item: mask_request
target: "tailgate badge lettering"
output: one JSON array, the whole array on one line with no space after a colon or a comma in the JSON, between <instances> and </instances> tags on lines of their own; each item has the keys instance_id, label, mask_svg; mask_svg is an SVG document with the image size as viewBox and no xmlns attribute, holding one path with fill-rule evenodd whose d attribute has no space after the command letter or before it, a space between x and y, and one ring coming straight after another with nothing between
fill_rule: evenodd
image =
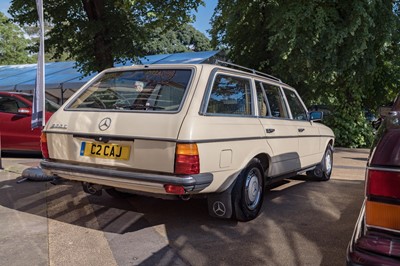
<instances>
[{"instance_id":1,"label":"tailgate badge lettering","mask_svg":"<svg viewBox=\"0 0 400 266\"><path fill-rule=\"evenodd\" d=\"M55 123L57 124L52 124L50 127L51 129L55 128L60 129L67 129L67 124L61 124Z\"/></svg>"},{"instance_id":2,"label":"tailgate badge lettering","mask_svg":"<svg viewBox=\"0 0 400 266\"><path fill-rule=\"evenodd\" d=\"M98 126L101 131L105 131L106 130L110 127L111 123L111 119L107 117L107 118L102 119L99 124Z\"/></svg>"}]
</instances>

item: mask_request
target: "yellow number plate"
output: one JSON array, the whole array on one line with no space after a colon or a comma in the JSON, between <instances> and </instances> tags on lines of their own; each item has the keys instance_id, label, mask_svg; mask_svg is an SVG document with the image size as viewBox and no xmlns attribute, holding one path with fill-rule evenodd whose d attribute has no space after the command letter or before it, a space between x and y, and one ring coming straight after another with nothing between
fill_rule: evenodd
<instances>
[{"instance_id":1,"label":"yellow number plate","mask_svg":"<svg viewBox=\"0 0 400 266\"><path fill-rule=\"evenodd\" d=\"M102 158L111 159L125 160L129 160L130 154L130 146L127 146L115 144L110 144L86 142L81 142L80 156L85 156Z\"/></svg>"}]
</instances>

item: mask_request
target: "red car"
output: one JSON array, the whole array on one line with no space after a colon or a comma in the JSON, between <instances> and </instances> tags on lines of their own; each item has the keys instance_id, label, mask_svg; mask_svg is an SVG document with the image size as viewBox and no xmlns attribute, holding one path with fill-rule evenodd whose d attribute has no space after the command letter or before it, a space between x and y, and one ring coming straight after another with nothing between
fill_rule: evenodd
<instances>
[{"instance_id":1,"label":"red car","mask_svg":"<svg viewBox=\"0 0 400 266\"><path fill-rule=\"evenodd\" d=\"M347 252L347 265L400 265L400 93L390 110L386 115L381 124L377 133L377 138L372 148L367 167L365 187L365 199L351 240Z\"/></svg>"},{"instance_id":2,"label":"red car","mask_svg":"<svg viewBox=\"0 0 400 266\"><path fill-rule=\"evenodd\" d=\"M38 128L31 130L31 125L32 105L33 95L23 93L11 92L0 92L0 147L1 151L16 151L41 152L40 141L41 130ZM46 121L59 107L59 105L46 99L46 110L45 115Z\"/></svg>"}]
</instances>

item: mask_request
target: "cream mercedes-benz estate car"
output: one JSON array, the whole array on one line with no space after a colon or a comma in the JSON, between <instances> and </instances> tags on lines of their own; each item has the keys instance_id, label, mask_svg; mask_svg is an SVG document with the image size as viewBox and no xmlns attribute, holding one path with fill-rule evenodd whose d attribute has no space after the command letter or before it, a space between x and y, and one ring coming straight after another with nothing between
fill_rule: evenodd
<instances>
[{"instance_id":1,"label":"cream mercedes-benz estate car","mask_svg":"<svg viewBox=\"0 0 400 266\"><path fill-rule=\"evenodd\" d=\"M170 65L144 65L109 69L102 72L76 92L49 120L42 134L42 151L45 158L40 165L47 175L55 175L62 179L81 181L86 192L99 195L103 190L115 197L130 194L143 194L163 198L188 199L192 197L207 197L210 215L222 218L231 218L243 221L254 219L259 214L264 198L265 186L275 180L304 173L320 180L329 180L332 171L334 136L331 129L314 121L322 119L322 112L308 112L296 90L274 77L220 61L216 64Z\"/></svg>"}]
</instances>

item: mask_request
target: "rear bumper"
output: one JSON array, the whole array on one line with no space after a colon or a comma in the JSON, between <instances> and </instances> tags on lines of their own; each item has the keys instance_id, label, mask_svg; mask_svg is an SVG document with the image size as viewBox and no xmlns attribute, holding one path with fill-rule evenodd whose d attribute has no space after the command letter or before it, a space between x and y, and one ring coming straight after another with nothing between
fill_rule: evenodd
<instances>
[{"instance_id":1,"label":"rear bumper","mask_svg":"<svg viewBox=\"0 0 400 266\"><path fill-rule=\"evenodd\" d=\"M206 173L194 175L175 176L171 175L144 173L118 170L106 168L100 168L93 166L84 166L58 162L43 160L40 164L46 175L55 175L66 179L91 183L120 188L156 193L160 193L165 194L164 185L174 185L184 187L185 191L189 193L193 192L195 193L199 192L209 186L213 180L213 175L210 173Z\"/></svg>"},{"instance_id":2,"label":"rear bumper","mask_svg":"<svg viewBox=\"0 0 400 266\"><path fill-rule=\"evenodd\" d=\"M365 227L364 220L364 215L365 209L364 205L361 211L350 242L348 246L346 259L348 266L373 265L400 265L400 235L382 230L372 230Z\"/></svg>"}]
</instances>

